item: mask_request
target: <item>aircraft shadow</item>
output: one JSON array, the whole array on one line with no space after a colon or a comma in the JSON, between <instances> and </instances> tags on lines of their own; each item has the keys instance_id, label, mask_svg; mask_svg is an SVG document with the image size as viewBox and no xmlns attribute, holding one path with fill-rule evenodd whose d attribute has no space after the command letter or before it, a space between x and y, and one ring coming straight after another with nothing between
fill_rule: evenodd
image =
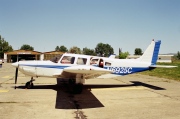
<instances>
[{"instance_id":1,"label":"aircraft shadow","mask_svg":"<svg viewBox=\"0 0 180 119\"><path fill-rule=\"evenodd\" d=\"M134 86L142 86L155 90L165 90L167 89L156 86L145 83L137 81L131 81L129 82L133 83Z\"/></svg>"},{"instance_id":2,"label":"aircraft shadow","mask_svg":"<svg viewBox=\"0 0 180 119\"><path fill-rule=\"evenodd\" d=\"M107 84L109 85L104 84L98 85L94 84L92 85L88 84L84 85L84 88L90 88L88 89L97 88L113 88L120 87L118 88L123 87L128 87L137 86L141 86L149 88L155 90L164 90L166 89L156 86L141 82L137 81L129 81L133 84L122 84L112 85L114 84L111 85Z\"/></svg>"},{"instance_id":3,"label":"aircraft shadow","mask_svg":"<svg viewBox=\"0 0 180 119\"><path fill-rule=\"evenodd\" d=\"M36 85L31 89L29 90L40 89L51 89L57 91L55 107L57 109L78 109L95 108L104 107L104 105L93 95L89 89L85 88L83 90L81 94L73 94L73 93L69 91L69 87L65 84L58 84L56 85ZM25 89L25 86L18 86L17 89Z\"/></svg>"},{"instance_id":4,"label":"aircraft shadow","mask_svg":"<svg viewBox=\"0 0 180 119\"><path fill-rule=\"evenodd\" d=\"M32 88L35 89L52 89L56 91L57 91L56 101L55 108L58 109L80 109L93 108L97 108L104 107L104 105L91 93L91 89L104 88L126 87L137 86L142 86L155 90L166 90L163 88L152 85L137 81L131 81L132 84L126 84L112 85L114 84L108 85L101 85L87 84L82 88L84 88L82 93L80 94L74 94L69 91L69 87L70 88L66 83L59 82L57 79L57 85L36 85ZM15 88L24 89L25 87L23 86L19 86Z\"/></svg>"}]
</instances>

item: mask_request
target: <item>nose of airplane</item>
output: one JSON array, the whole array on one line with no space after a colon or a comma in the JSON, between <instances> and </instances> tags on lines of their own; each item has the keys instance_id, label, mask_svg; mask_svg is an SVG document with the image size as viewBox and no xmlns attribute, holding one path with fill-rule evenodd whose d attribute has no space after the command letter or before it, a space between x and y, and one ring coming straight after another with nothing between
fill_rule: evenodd
<instances>
[{"instance_id":1,"label":"nose of airplane","mask_svg":"<svg viewBox=\"0 0 180 119\"><path fill-rule=\"evenodd\" d=\"M11 64L13 65L11 66L18 67L18 62L16 62Z\"/></svg>"}]
</instances>

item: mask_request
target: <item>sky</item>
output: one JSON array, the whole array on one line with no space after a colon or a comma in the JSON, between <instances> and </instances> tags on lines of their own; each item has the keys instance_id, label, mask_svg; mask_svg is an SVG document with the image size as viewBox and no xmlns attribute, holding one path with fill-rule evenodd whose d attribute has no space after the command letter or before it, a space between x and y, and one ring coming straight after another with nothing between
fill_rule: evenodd
<instances>
[{"instance_id":1,"label":"sky","mask_svg":"<svg viewBox=\"0 0 180 119\"><path fill-rule=\"evenodd\" d=\"M134 54L135 48L140 48L144 51L153 39L162 41L161 43L160 54L173 53L177 53L180 49L180 0L0 0L0 35L12 46L14 50L18 50L23 44L31 45L35 51L43 52L54 51L56 46L60 46L63 45L69 49L74 46L76 46L82 49L86 47L92 49L94 49L98 43L110 44L114 51L117 55L120 47L123 53L127 51L131 54Z\"/></svg>"}]
</instances>

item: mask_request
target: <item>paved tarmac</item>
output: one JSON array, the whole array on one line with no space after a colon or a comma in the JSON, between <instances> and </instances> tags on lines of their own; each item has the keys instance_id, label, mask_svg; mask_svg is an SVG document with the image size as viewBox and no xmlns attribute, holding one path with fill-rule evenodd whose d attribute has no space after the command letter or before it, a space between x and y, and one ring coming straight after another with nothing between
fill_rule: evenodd
<instances>
[{"instance_id":1,"label":"paved tarmac","mask_svg":"<svg viewBox=\"0 0 180 119\"><path fill-rule=\"evenodd\" d=\"M14 80L15 68L12 67L11 64L5 63L0 70L0 119L60 119L110 119L108 118L117 119L180 119L180 82L178 82L166 79L147 76L136 74L110 79L92 79L86 80L82 94L73 94L68 91L70 87L63 83L52 78L37 78L34 84L34 89L25 89L24 84L31 79L25 76L19 72L17 84L17 88L14 90Z\"/></svg>"}]
</instances>

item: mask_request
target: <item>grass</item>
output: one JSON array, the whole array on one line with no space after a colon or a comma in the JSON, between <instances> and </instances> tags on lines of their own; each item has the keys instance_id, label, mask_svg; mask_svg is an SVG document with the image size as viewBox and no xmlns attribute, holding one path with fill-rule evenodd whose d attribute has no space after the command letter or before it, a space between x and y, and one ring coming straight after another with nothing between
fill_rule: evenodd
<instances>
[{"instance_id":1,"label":"grass","mask_svg":"<svg viewBox=\"0 0 180 119\"><path fill-rule=\"evenodd\" d=\"M175 80L180 81L180 61L175 61L172 63L157 63L157 65L168 65L179 66L175 68L157 68L153 70L150 71L140 72L140 74L152 76L156 76L157 77L171 79Z\"/></svg>"}]
</instances>

